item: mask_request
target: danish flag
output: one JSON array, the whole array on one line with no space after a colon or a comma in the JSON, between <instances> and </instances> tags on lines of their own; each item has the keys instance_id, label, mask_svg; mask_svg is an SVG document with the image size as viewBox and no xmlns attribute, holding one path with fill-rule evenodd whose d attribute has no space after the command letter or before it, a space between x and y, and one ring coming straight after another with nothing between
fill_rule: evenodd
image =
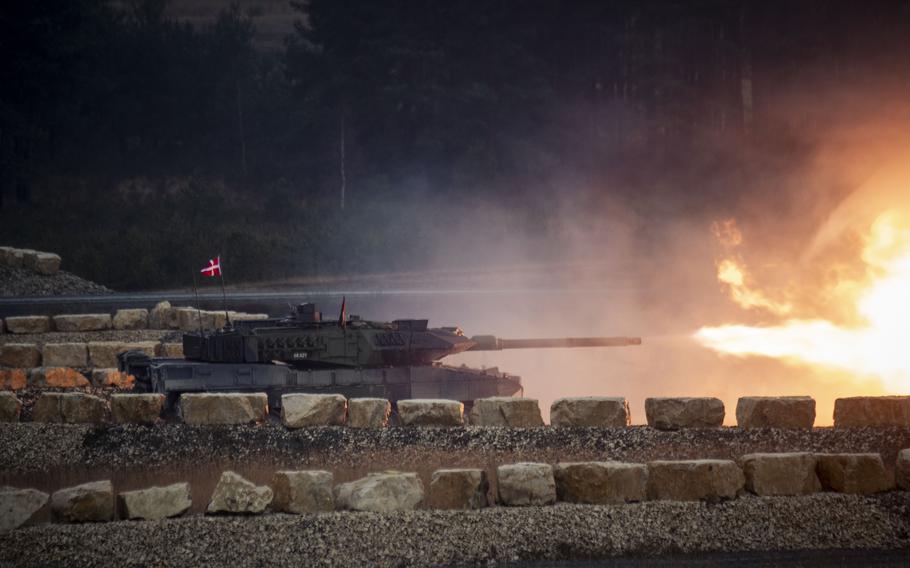
<instances>
[{"instance_id":1,"label":"danish flag","mask_svg":"<svg viewBox=\"0 0 910 568\"><path fill-rule=\"evenodd\" d=\"M200 272L206 276L213 277L221 275L220 256L215 259L209 260L209 266L203 268Z\"/></svg>"}]
</instances>

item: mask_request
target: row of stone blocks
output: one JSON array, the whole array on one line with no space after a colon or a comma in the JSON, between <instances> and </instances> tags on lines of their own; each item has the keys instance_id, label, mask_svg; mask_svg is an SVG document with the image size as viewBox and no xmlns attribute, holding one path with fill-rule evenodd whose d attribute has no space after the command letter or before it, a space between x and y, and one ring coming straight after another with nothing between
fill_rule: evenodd
<instances>
[{"instance_id":1,"label":"row of stone blocks","mask_svg":"<svg viewBox=\"0 0 910 568\"><path fill-rule=\"evenodd\" d=\"M55 274L59 270L61 262L61 257L57 254L33 250L34 249L22 249L6 246L0 247L0 265L17 268L24 268L32 270L40 274L47 275Z\"/></svg>"},{"instance_id":2,"label":"row of stone blocks","mask_svg":"<svg viewBox=\"0 0 910 568\"><path fill-rule=\"evenodd\" d=\"M183 343L160 343L155 341L133 342L111 341L91 341L93 342L47 343L42 346L32 343L8 343L0 346L0 366L25 369L44 366L49 367L93 368L112 368L118 366L117 355L125 351L135 350L144 352L150 356L183 358Z\"/></svg>"},{"instance_id":3,"label":"row of stone blocks","mask_svg":"<svg viewBox=\"0 0 910 568\"><path fill-rule=\"evenodd\" d=\"M222 473L207 507L207 514L259 514L269 508L280 513L305 514L344 510L385 512L415 509L419 506L435 509L480 509L496 503L506 506L543 506L561 502L602 505L653 500L689 501L734 499L745 491L761 496L802 496L825 490L853 494L872 494L891 490L896 486L878 454L791 454L749 454L736 461L726 460L653 461L646 464L611 462L560 463L555 466L544 463L518 463L498 466L496 498L490 501L487 475L483 469L442 469L434 472L427 491L417 473L391 472L375 473L351 482L333 485L333 474L328 471L277 471L270 486L258 486L230 470ZM98 481L56 491L52 496L33 489L0 488L0 509L6 513L0 521L0 532L10 531L36 518L49 501L53 520L64 523L109 521L115 518L114 490L110 481ZM158 520L185 514L192 505L189 483L178 483L167 486L119 493L117 501L120 518ZM896 469L898 487L910 491L910 449L900 452Z\"/></svg>"},{"instance_id":4,"label":"row of stone blocks","mask_svg":"<svg viewBox=\"0 0 910 568\"><path fill-rule=\"evenodd\" d=\"M146 309L118 309L113 316L107 313L93 314L75 314L51 316L12 316L0 321L0 332L4 329L10 333L19 334L39 334L53 331L64 332L83 332L113 330L132 330L149 329L194 331L201 327L205 329L220 329L226 325L228 318L233 322L239 321L263 320L268 318L268 314L253 314L230 311L210 311L187 307L173 307L167 302L162 302L150 311Z\"/></svg>"}]
</instances>

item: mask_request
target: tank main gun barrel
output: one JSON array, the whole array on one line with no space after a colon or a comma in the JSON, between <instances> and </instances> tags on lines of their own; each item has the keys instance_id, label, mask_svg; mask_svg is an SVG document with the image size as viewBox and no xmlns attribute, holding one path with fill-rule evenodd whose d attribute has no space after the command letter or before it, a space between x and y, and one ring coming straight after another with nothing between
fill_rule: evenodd
<instances>
[{"instance_id":1,"label":"tank main gun barrel","mask_svg":"<svg viewBox=\"0 0 910 568\"><path fill-rule=\"evenodd\" d=\"M483 336L475 336L470 339L476 344L467 351L497 351L507 349L565 348L602 347L620 347L641 345L641 338L635 337L600 337L525 339L503 339L492 336L487 335Z\"/></svg>"}]
</instances>

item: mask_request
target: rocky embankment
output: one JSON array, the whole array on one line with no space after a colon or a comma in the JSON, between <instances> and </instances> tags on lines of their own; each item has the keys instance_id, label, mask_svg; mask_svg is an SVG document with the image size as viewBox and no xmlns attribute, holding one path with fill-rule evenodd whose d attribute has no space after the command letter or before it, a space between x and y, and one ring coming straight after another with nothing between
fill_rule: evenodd
<instances>
[{"instance_id":1,"label":"rocky embankment","mask_svg":"<svg viewBox=\"0 0 910 568\"><path fill-rule=\"evenodd\" d=\"M60 256L53 253L43 252L30 249L19 249L5 246L0 248L0 296L26 296L89 295L111 294L111 290L99 284L81 278L71 273L60 270L61 260Z\"/></svg>"}]
</instances>

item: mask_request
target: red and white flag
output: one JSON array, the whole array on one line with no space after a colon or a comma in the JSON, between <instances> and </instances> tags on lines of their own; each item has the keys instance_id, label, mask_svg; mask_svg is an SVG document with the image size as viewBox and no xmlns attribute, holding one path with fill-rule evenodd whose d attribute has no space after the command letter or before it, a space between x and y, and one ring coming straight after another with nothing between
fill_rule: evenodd
<instances>
[{"instance_id":1,"label":"red and white flag","mask_svg":"<svg viewBox=\"0 0 910 568\"><path fill-rule=\"evenodd\" d=\"M203 275L210 277L221 276L220 255L214 259L209 260L209 266L208 266L200 271Z\"/></svg>"}]
</instances>

